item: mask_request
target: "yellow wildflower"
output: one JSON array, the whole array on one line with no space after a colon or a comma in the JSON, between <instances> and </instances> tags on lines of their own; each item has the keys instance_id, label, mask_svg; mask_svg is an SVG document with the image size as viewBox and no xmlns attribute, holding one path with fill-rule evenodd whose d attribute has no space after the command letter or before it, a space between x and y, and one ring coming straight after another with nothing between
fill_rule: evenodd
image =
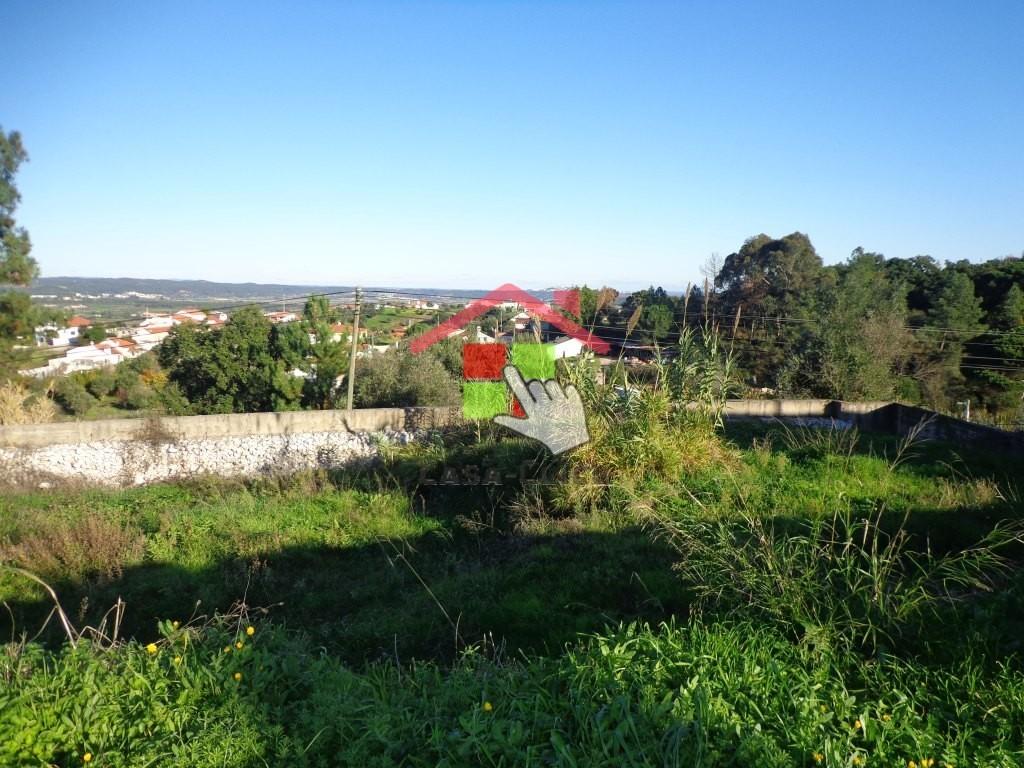
<instances>
[{"instance_id":1,"label":"yellow wildflower","mask_svg":"<svg viewBox=\"0 0 1024 768\"><path fill-rule=\"evenodd\" d=\"M864 764L864 758L859 755L855 755L852 760L853 765L858 766Z\"/></svg>"},{"instance_id":2,"label":"yellow wildflower","mask_svg":"<svg viewBox=\"0 0 1024 768\"><path fill-rule=\"evenodd\" d=\"M814 752L813 757L815 763L820 764L824 759L824 755L819 752Z\"/></svg>"},{"instance_id":3,"label":"yellow wildflower","mask_svg":"<svg viewBox=\"0 0 1024 768\"><path fill-rule=\"evenodd\" d=\"M483 711L487 712L491 712L493 709L493 705L488 701L484 701L482 707Z\"/></svg>"},{"instance_id":4,"label":"yellow wildflower","mask_svg":"<svg viewBox=\"0 0 1024 768\"><path fill-rule=\"evenodd\" d=\"M246 630L246 634L251 637L255 634L255 628L252 626L248 626Z\"/></svg>"},{"instance_id":5,"label":"yellow wildflower","mask_svg":"<svg viewBox=\"0 0 1024 768\"><path fill-rule=\"evenodd\" d=\"M88 752L86 752L83 756L83 762L88 763L92 761L92 754Z\"/></svg>"},{"instance_id":6,"label":"yellow wildflower","mask_svg":"<svg viewBox=\"0 0 1024 768\"><path fill-rule=\"evenodd\" d=\"M173 660L173 663L177 665L178 664L180 664L182 660L181 656L175 656Z\"/></svg>"},{"instance_id":7,"label":"yellow wildflower","mask_svg":"<svg viewBox=\"0 0 1024 768\"><path fill-rule=\"evenodd\" d=\"M882 716L883 721L887 722L891 722L892 718L890 714L887 713Z\"/></svg>"},{"instance_id":8,"label":"yellow wildflower","mask_svg":"<svg viewBox=\"0 0 1024 768\"><path fill-rule=\"evenodd\" d=\"M917 768L917 764L914 760L910 760L909 762L908 760L908 768Z\"/></svg>"},{"instance_id":9,"label":"yellow wildflower","mask_svg":"<svg viewBox=\"0 0 1024 768\"><path fill-rule=\"evenodd\" d=\"M233 676L234 680L239 682L242 678L242 673L240 672L235 672Z\"/></svg>"},{"instance_id":10,"label":"yellow wildflower","mask_svg":"<svg viewBox=\"0 0 1024 768\"><path fill-rule=\"evenodd\" d=\"M235 647L239 650L243 649L244 643L241 641L239 641L235 643Z\"/></svg>"},{"instance_id":11,"label":"yellow wildflower","mask_svg":"<svg viewBox=\"0 0 1024 768\"><path fill-rule=\"evenodd\" d=\"M853 725L854 729L858 730L862 729L862 723L858 718Z\"/></svg>"},{"instance_id":12,"label":"yellow wildflower","mask_svg":"<svg viewBox=\"0 0 1024 768\"><path fill-rule=\"evenodd\" d=\"M172 622L172 629L177 630L181 624L176 620Z\"/></svg>"},{"instance_id":13,"label":"yellow wildflower","mask_svg":"<svg viewBox=\"0 0 1024 768\"><path fill-rule=\"evenodd\" d=\"M224 653L230 653L232 649L230 645L224 647Z\"/></svg>"},{"instance_id":14,"label":"yellow wildflower","mask_svg":"<svg viewBox=\"0 0 1024 768\"><path fill-rule=\"evenodd\" d=\"M155 643L151 643L146 646L146 651L150 654L157 654L158 648Z\"/></svg>"}]
</instances>

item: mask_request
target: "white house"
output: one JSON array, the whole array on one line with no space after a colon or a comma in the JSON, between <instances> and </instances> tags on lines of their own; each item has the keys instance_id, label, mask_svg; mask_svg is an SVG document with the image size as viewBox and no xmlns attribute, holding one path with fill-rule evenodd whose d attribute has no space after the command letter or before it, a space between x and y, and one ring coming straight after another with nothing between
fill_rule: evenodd
<instances>
[{"instance_id":1,"label":"white house","mask_svg":"<svg viewBox=\"0 0 1024 768\"><path fill-rule=\"evenodd\" d=\"M555 350L555 357L559 358L574 357L580 355L586 344L578 338L564 336L557 339L553 342Z\"/></svg>"},{"instance_id":2,"label":"white house","mask_svg":"<svg viewBox=\"0 0 1024 768\"><path fill-rule=\"evenodd\" d=\"M139 347L130 340L117 338L109 338L98 343L75 347L67 351L64 356L48 360L46 365L32 369L20 371L23 376L44 377L49 375L66 374L116 365L139 354Z\"/></svg>"},{"instance_id":3,"label":"white house","mask_svg":"<svg viewBox=\"0 0 1024 768\"><path fill-rule=\"evenodd\" d=\"M171 327L161 327L143 328L137 329L132 333L131 340L141 351L150 351L167 337Z\"/></svg>"},{"instance_id":4,"label":"white house","mask_svg":"<svg viewBox=\"0 0 1024 768\"><path fill-rule=\"evenodd\" d=\"M271 312L264 312L264 315L274 324L296 322L299 318L298 313L287 311L273 311Z\"/></svg>"},{"instance_id":5,"label":"white house","mask_svg":"<svg viewBox=\"0 0 1024 768\"><path fill-rule=\"evenodd\" d=\"M513 316L512 320L515 330L520 331L526 330L531 321L531 316L528 312L522 311Z\"/></svg>"},{"instance_id":6,"label":"white house","mask_svg":"<svg viewBox=\"0 0 1024 768\"><path fill-rule=\"evenodd\" d=\"M167 328L180 324L181 320L169 315L162 315L158 316L152 316L145 319L139 323L139 327L144 329Z\"/></svg>"},{"instance_id":7,"label":"white house","mask_svg":"<svg viewBox=\"0 0 1024 768\"><path fill-rule=\"evenodd\" d=\"M77 343L82 330L90 326L92 321L77 315L70 318L62 329L53 323L35 328L35 337L37 346L43 346L64 347Z\"/></svg>"},{"instance_id":8,"label":"white house","mask_svg":"<svg viewBox=\"0 0 1024 768\"><path fill-rule=\"evenodd\" d=\"M192 308L193 309L185 309L174 312L172 318L178 321L179 324L188 322L203 323L208 315L200 310Z\"/></svg>"}]
</instances>

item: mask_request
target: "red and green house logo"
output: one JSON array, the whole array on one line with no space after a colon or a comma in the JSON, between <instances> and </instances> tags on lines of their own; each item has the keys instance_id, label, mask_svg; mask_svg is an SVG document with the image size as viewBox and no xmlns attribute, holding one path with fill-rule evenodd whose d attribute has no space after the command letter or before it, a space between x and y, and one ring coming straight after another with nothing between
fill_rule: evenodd
<instances>
[{"instance_id":1,"label":"red and green house logo","mask_svg":"<svg viewBox=\"0 0 1024 768\"><path fill-rule=\"evenodd\" d=\"M507 364L516 367L524 379L545 381L556 378L555 345L534 343L492 344L468 343L463 348L463 414L468 419L490 419L497 415L510 413L521 418L526 415L506 384L503 373ZM512 284L504 284L481 299L475 300L449 320L412 341L409 349L417 354L459 330L467 323L491 309L507 302L515 303L568 336L578 339L598 353L605 353L610 349L607 342L595 336L548 304ZM555 291L555 304L578 314L579 304L579 291Z\"/></svg>"}]
</instances>

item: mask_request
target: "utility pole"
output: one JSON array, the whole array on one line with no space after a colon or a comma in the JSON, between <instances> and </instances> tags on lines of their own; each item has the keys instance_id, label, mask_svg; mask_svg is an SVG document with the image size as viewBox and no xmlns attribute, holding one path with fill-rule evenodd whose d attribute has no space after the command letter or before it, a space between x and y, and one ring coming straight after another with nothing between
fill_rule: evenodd
<instances>
[{"instance_id":1,"label":"utility pole","mask_svg":"<svg viewBox=\"0 0 1024 768\"><path fill-rule=\"evenodd\" d=\"M347 386L347 410L352 410L353 406L354 383L356 362L356 357L358 346L359 323L361 304L361 289L356 286L355 293L355 306L349 368Z\"/></svg>"}]
</instances>

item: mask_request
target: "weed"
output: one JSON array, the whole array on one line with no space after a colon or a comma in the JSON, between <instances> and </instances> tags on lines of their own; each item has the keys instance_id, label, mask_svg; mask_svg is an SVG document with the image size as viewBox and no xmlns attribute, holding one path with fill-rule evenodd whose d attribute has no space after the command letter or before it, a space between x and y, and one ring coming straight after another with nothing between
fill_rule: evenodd
<instances>
[{"instance_id":1,"label":"weed","mask_svg":"<svg viewBox=\"0 0 1024 768\"><path fill-rule=\"evenodd\" d=\"M745 514L739 522L660 517L654 519L660 532L667 536L682 557L677 568L706 609L723 609L766 619L801 636L873 653L913 637L920 637L925 626L964 595L989 590L1008 572L1011 563L1001 551L1009 543L1022 541L1020 528L994 528L980 543L958 552L940 556L909 549L910 535L902 524L891 532L880 526L881 513L872 518L855 518L849 511L831 517L786 525L769 523Z\"/></svg>"}]
</instances>

